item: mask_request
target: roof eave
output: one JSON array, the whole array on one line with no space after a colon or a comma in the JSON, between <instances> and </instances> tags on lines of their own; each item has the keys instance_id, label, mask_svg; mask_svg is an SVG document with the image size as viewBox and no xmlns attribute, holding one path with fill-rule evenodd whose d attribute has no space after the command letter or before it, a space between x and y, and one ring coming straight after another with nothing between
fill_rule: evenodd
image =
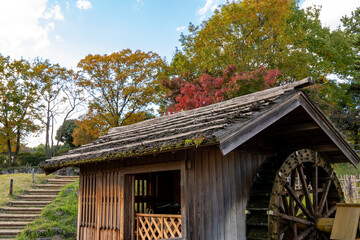
<instances>
[{"instance_id":1,"label":"roof eave","mask_svg":"<svg viewBox=\"0 0 360 240\"><path fill-rule=\"evenodd\" d=\"M235 132L220 139L220 149L223 155L226 155L274 123L298 107L301 106L312 118L334 143L339 149L354 166L357 167L360 160L359 156L338 130L334 126L330 121L313 102L307 95L302 92L296 93L296 95L273 108L255 120L244 125Z\"/></svg>"},{"instance_id":2,"label":"roof eave","mask_svg":"<svg viewBox=\"0 0 360 240\"><path fill-rule=\"evenodd\" d=\"M328 136L346 157L357 169L360 161L360 157L359 156L351 145L349 144L341 133L325 115L315 104L309 97L302 92L299 97L299 102L300 100L301 105L305 110Z\"/></svg>"}]
</instances>

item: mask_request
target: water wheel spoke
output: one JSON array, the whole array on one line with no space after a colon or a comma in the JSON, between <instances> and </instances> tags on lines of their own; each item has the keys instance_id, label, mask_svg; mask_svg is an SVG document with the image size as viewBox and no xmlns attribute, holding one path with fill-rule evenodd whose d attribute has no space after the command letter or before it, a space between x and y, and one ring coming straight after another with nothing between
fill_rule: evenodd
<instances>
[{"instance_id":1,"label":"water wheel spoke","mask_svg":"<svg viewBox=\"0 0 360 240\"><path fill-rule=\"evenodd\" d=\"M296 204L295 209L295 213L298 213L299 211L299 205ZM301 202L302 202L305 196L306 195L300 195L299 198ZM299 214L301 214L300 212Z\"/></svg>"},{"instance_id":2,"label":"water wheel spoke","mask_svg":"<svg viewBox=\"0 0 360 240\"><path fill-rule=\"evenodd\" d=\"M289 215L280 213L273 213L273 215L282 218L280 219L284 219L295 223L299 223L304 224L310 226L315 226L315 223L311 221L307 220L303 218L301 218L294 216Z\"/></svg>"},{"instance_id":3,"label":"water wheel spoke","mask_svg":"<svg viewBox=\"0 0 360 240\"><path fill-rule=\"evenodd\" d=\"M292 232L293 239L297 239L297 226L295 222L294 222L291 224Z\"/></svg>"},{"instance_id":4,"label":"water wheel spoke","mask_svg":"<svg viewBox=\"0 0 360 240\"><path fill-rule=\"evenodd\" d=\"M326 211L324 212L328 213L329 209L328 202L327 198L325 201L325 209Z\"/></svg>"},{"instance_id":5,"label":"water wheel spoke","mask_svg":"<svg viewBox=\"0 0 360 240\"><path fill-rule=\"evenodd\" d=\"M313 190L314 188L313 195L313 201L314 213L318 213L318 190L319 192L318 182L319 178L318 173L318 156L316 155L315 163L313 171Z\"/></svg>"},{"instance_id":6,"label":"water wheel spoke","mask_svg":"<svg viewBox=\"0 0 360 240\"><path fill-rule=\"evenodd\" d=\"M322 216L323 218L327 218L336 211L337 207L335 204L334 206L333 206L329 209L327 213Z\"/></svg>"},{"instance_id":7,"label":"water wheel spoke","mask_svg":"<svg viewBox=\"0 0 360 240\"><path fill-rule=\"evenodd\" d=\"M315 227L311 227L307 229L300 234L297 239L300 240L304 239L313 233L316 229Z\"/></svg>"},{"instance_id":8,"label":"water wheel spoke","mask_svg":"<svg viewBox=\"0 0 360 240\"><path fill-rule=\"evenodd\" d=\"M322 214L327 198L330 188L332 182L332 178L334 171L332 171L330 176L325 185L325 190L322 195L319 206L319 214Z\"/></svg>"},{"instance_id":9,"label":"water wheel spoke","mask_svg":"<svg viewBox=\"0 0 360 240\"><path fill-rule=\"evenodd\" d=\"M285 188L286 188L288 192L291 197L291 199L295 200L295 201L299 206L300 208L308 219L315 220L315 218L314 217L304 205L301 201L297 196L294 190L287 181L286 183L285 181ZM293 204L289 206L291 207Z\"/></svg>"},{"instance_id":10,"label":"water wheel spoke","mask_svg":"<svg viewBox=\"0 0 360 240\"><path fill-rule=\"evenodd\" d=\"M311 197L309 192L308 185L306 181L305 175L303 170L303 166L301 164L298 168L298 171L301 184L302 184L302 188L305 194L307 208L308 208L311 214L315 213L314 212L314 209L311 201Z\"/></svg>"},{"instance_id":11,"label":"water wheel spoke","mask_svg":"<svg viewBox=\"0 0 360 240\"><path fill-rule=\"evenodd\" d=\"M289 213L289 207L287 197L284 195L281 196L283 207L284 205L285 213Z\"/></svg>"}]
</instances>

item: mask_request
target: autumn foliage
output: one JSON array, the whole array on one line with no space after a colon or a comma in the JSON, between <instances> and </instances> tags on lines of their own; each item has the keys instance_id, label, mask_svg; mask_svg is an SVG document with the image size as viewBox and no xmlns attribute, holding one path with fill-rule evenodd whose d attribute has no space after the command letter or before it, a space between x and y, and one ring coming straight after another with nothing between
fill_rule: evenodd
<instances>
[{"instance_id":1,"label":"autumn foliage","mask_svg":"<svg viewBox=\"0 0 360 240\"><path fill-rule=\"evenodd\" d=\"M167 90L167 94L166 96L170 105L167 110L170 113L177 112L183 110L187 110L204 106L242 95L262 90L270 87L274 85L278 76L280 75L280 71L276 69L274 70L268 70L263 66L256 70L248 73L246 72L236 72L237 68L233 65L229 65L223 73L217 76L212 76L206 73L202 74L201 76L190 81L183 77L174 78L168 81L163 81L162 84Z\"/></svg>"},{"instance_id":2,"label":"autumn foliage","mask_svg":"<svg viewBox=\"0 0 360 240\"><path fill-rule=\"evenodd\" d=\"M74 140L72 145L78 146L86 144L96 139L100 136L106 133L107 129L106 126L106 122L98 115L97 115L90 111L86 115L82 116L80 120L75 120L76 127L72 136Z\"/></svg>"}]
</instances>

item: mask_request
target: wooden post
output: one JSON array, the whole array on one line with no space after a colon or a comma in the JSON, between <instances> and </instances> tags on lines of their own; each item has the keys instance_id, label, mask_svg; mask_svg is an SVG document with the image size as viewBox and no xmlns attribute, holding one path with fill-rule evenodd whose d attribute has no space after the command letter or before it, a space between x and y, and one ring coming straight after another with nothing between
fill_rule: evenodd
<instances>
[{"instance_id":1,"label":"wooden post","mask_svg":"<svg viewBox=\"0 0 360 240\"><path fill-rule=\"evenodd\" d=\"M13 193L13 179L10 179L10 189L9 193L12 197Z\"/></svg>"},{"instance_id":2,"label":"wooden post","mask_svg":"<svg viewBox=\"0 0 360 240\"><path fill-rule=\"evenodd\" d=\"M137 233L136 236L137 234L136 239L138 240L140 239L139 235L140 237L139 224L139 220L140 216L137 216L137 224L136 231Z\"/></svg>"},{"instance_id":3,"label":"wooden post","mask_svg":"<svg viewBox=\"0 0 360 240\"><path fill-rule=\"evenodd\" d=\"M32 172L32 177L31 182L33 185L34 181L34 173L35 171L33 167Z\"/></svg>"}]
</instances>

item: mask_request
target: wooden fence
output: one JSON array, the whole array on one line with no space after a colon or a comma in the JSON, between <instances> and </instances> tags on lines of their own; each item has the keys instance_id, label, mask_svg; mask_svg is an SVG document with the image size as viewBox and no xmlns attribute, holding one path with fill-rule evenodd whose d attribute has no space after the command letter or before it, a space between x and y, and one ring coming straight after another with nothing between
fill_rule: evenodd
<instances>
[{"instance_id":1,"label":"wooden fence","mask_svg":"<svg viewBox=\"0 0 360 240\"><path fill-rule=\"evenodd\" d=\"M359 195L360 187L360 174L357 179L357 177L353 175L342 175L344 176L339 176L339 178L344 194L345 194L346 202L360 202L360 193Z\"/></svg>"},{"instance_id":2,"label":"wooden fence","mask_svg":"<svg viewBox=\"0 0 360 240\"><path fill-rule=\"evenodd\" d=\"M136 214L137 220L137 240L143 240L164 239L181 237L181 215L172 215L150 214Z\"/></svg>"}]
</instances>

